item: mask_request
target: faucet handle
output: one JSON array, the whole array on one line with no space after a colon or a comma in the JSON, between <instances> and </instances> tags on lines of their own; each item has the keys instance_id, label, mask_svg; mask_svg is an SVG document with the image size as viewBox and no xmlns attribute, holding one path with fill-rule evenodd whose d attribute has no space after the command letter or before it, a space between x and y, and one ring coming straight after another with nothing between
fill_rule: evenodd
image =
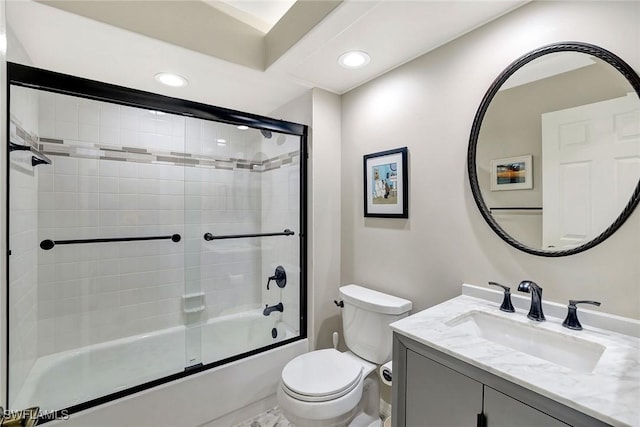
<instances>
[{"instance_id":1,"label":"faucet handle","mask_svg":"<svg viewBox=\"0 0 640 427\"><path fill-rule=\"evenodd\" d=\"M585 300L569 300L569 305L574 307L578 304L589 304L597 306L599 306L602 304L601 303L597 301Z\"/></svg>"},{"instance_id":2,"label":"faucet handle","mask_svg":"<svg viewBox=\"0 0 640 427\"><path fill-rule=\"evenodd\" d=\"M488 282L489 285L501 287L504 291L504 296L503 301L500 307L500 310L506 312L514 312L515 310L512 304L511 300L511 296L510 287L494 282Z\"/></svg>"},{"instance_id":3,"label":"faucet handle","mask_svg":"<svg viewBox=\"0 0 640 427\"><path fill-rule=\"evenodd\" d=\"M273 276L268 277L267 286L267 290L269 290L269 286L271 281L274 280L279 288L283 288L286 286L287 282L286 272L283 266L279 265L276 268Z\"/></svg>"},{"instance_id":4,"label":"faucet handle","mask_svg":"<svg viewBox=\"0 0 640 427\"><path fill-rule=\"evenodd\" d=\"M587 300L569 300L568 311L567 315L565 319L562 324L564 327L575 330L583 330L582 326L579 321L577 315L577 304L591 304L596 306L600 306L602 304L600 302Z\"/></svg>"}]
</instances>

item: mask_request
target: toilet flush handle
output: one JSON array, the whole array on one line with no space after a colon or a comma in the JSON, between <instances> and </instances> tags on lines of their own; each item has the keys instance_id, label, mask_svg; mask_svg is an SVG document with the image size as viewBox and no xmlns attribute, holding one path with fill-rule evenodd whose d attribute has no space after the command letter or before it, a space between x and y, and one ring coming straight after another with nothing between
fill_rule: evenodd
<instances>
[{"instance_id":1,"label":"toilet flush handle","mask_svg":"<svg viewBox=\"0 0 640 427\"><path fill-rule=\"evenodd\" d=\"M344 302L342 300L338 302L337 300L334 300L335 305L339 307L339 308L343 308L344 306Z\"/></svg>"}]
</instances>

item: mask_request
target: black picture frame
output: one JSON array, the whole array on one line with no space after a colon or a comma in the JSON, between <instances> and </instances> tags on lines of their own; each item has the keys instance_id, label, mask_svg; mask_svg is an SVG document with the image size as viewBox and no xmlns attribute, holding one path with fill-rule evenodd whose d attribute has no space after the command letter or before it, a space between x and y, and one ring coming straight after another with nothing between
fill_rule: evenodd
<instances>
[{"instance_id":1,"label":"black picture frame","mask_svg":"<svg viewBox=\"0 0 640 427\"><path fill-rule=\"evenodd\" d=\"M385 151L368 154L363 156L363 183L364 217L395 218L408 218L408 152L407 147L402 147Z\"/></svg>"}]
</instances>

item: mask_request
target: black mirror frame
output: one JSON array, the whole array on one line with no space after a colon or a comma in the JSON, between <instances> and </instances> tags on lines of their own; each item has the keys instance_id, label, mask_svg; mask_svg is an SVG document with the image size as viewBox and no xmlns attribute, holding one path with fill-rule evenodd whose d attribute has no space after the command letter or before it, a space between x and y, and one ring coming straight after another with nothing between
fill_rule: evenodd
<instances>
[{"instance_id":1,"label":"black mirror frame","mask_svg":"<svg viewBox=\"0 0 640 427\"><path fill-rule=\"evenodd\" d=\"M581 42L560 42L541 47L522 56L509 65L493 82L484 96L476 113L471 130L467 158L467 164L470 186L475 201L484 219L497 235L510 245L520 250L533 255L548 257L558 257L576 254L591 248L601 243L613 234L630 216L640 201L640 179L628 203L614 222L598 236L588 242L573 248L554 251L538 249L524 245L505 232L496 221L491 214L481 195L476 166L476 155L478 139L481 125L490 103L502 85L509 77L526 64L541 56L555 52L570 51L588 54L603 60L619 71L629 82L640 98L640 78L633 68L616 55L601 47Z\"/></svg>"}]
</instances>

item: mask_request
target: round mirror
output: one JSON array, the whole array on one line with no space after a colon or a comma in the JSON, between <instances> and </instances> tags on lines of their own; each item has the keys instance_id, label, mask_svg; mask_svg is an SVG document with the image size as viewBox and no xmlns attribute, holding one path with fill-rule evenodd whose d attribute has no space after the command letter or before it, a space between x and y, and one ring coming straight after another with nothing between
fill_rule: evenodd
<instances>
[{"instance_id":1,"label":"round mirror","mask_svg":"<svg viewBox=\"0 0 640 427\"><path fill-rule=\"evenodd\" d=\"M640 200L640 77L629 65L607 50L584 43L567 42L546 46L529 53L518 59L499 75L483 98L473 123L468 152L468 170L473 196L483 216L493 230L510 245L531 254L554 257L575 254L599 244L615 232L630 215Z\"/></svg>"}]
</instances>

